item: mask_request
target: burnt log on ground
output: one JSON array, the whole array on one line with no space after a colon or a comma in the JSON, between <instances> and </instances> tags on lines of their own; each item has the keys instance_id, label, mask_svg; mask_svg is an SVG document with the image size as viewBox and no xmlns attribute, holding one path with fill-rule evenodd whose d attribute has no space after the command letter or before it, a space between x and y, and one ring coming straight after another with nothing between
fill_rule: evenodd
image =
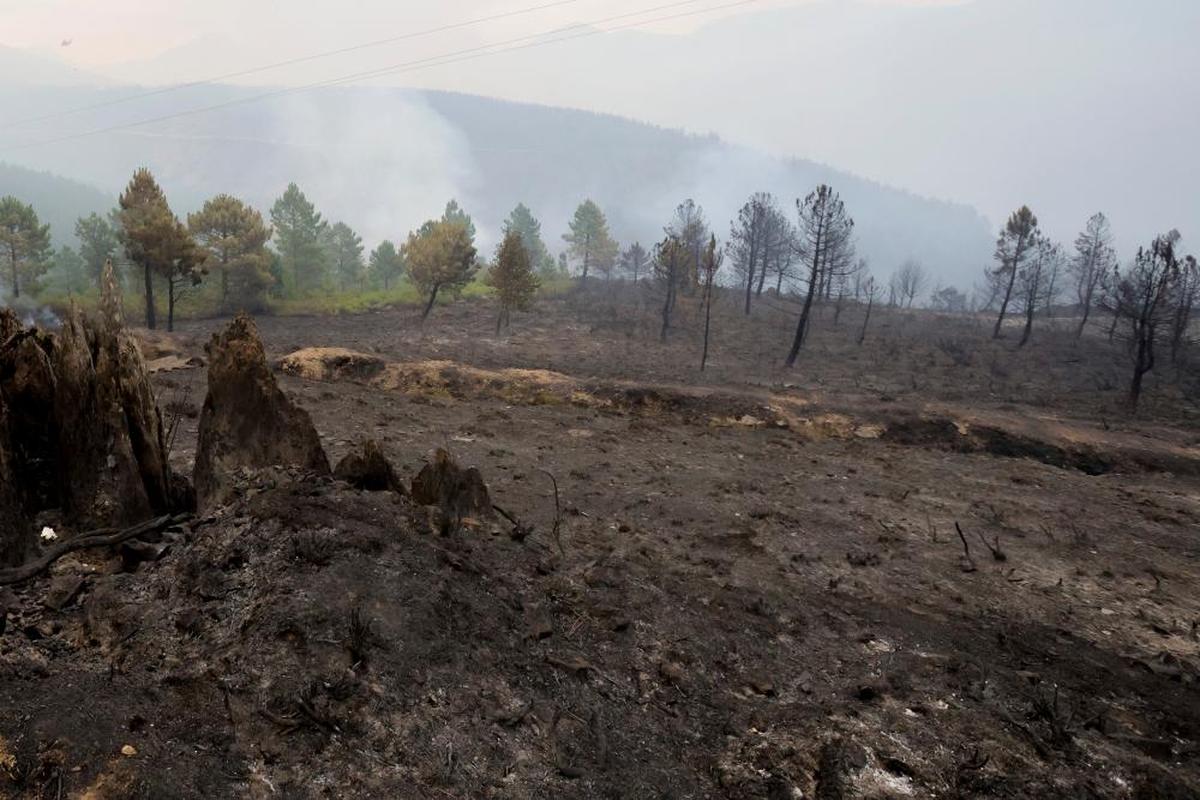
<instances>
[{"instance_id":1,"label":"burnt log on ground","mask_svg":"<svg viewBox=\"0 0 1200 800\"><path fill-rule=\"evenodd\" d=\"M309 414L290 400L279 387L267 363L263 346L253 319L244 314L238 316L225 330L215 335L206 347L208 358L208 390L199 421L199 436L193 480L201 509L215 507L229 500L235 488L235 474L242 469L258 469L275 466L296 467L322 475L330 474L329 463Z\"/></svg>"},{"instance_id":2,"label":"burnt log on ground","mask_svg":"<svg viewBox=\"0 0 1200 800\"><path fill-rule=\"evenodd\" d=\"M72 306L58 332L23 328L10 310L0 310L0 333L7 334L0 345L0 475L8 488L0 491L0 509L16 506L22 518L4 524L0 563L16 563L32 549L33 530L22 520L48 509L59 509L70 527L87 528L130 525L152 516L188 510L191 492L186 480L170 471L164 423L138 346L123 324L119 299L110 266L107 271L100 316L93 322Z\"/></svg>"}]
</instances>

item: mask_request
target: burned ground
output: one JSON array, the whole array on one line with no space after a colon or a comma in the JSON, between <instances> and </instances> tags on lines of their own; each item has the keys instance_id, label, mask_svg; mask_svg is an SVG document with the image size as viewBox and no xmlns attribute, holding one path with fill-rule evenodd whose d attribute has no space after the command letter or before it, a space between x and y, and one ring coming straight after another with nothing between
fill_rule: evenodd
<instances>
[{"instance_id":1,"label":"burned ground","mask_svg":"<svg viewBox=\"0 0 1200 800\"><path fill-rule=\"evenodd\" d=\"M1200 555L1195 412L1177 387L1161 385L1139 420L1118 413L1120 363L1102 342L1046 336L1021 354L952 319L970 354L944 352L945 330L921 315L883 315L884 328L859 351L849 314L842 330L825 323L797 372L777 370L786 318L722 319L713 366L700 381L686 327L660 346L626 306L598 303L585 316L571 299L553 302L501 341L490 336L491 315L470 304L438 310L422 329L409 311L330 319L258 320L272 361L307 347L340 347L331 375L278 373L282 388L311 415L332 463L374 439L408 482L437 447L480 469L494 502L523 523L520 537L501 518L444 535L427 511L399 492L368 492L294 468L241 473L230 505L163 535L153 558L91 550L59 561L51 576L9 589L0 650L0 790L19 797L939 797L1193 797L1200 786L1197 559ZM166 416L177 426L171 460L186 473L194 456L203 368L155 373ZM178 338L187 357L220 324L194 324ZM559 486L559 536L551 474Z\"/></svg>"}]
</instances>

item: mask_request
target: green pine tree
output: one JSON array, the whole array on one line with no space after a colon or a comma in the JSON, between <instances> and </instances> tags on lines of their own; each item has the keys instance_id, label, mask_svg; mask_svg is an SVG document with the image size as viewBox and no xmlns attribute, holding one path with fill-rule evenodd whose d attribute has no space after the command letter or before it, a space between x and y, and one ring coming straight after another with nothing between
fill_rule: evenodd
<instances>
[{"instance_id":1,"label":"green pine tree","mask_svg":"<svg viewBox=\"0 0 1200 800\"><path fill-rule=\"evenodd\" d=\"M590 271L595 270L605 274L610 273L619 252L619 246L610 234L605 216L597 204L589 199L581 203L569 225L569 232L562 237L568 244L568 252L580 265L582 281L586 282Z\"/></svg>"},{"instance_id":2,"label":"green pine tree","mask_svg":"<svg viewBox=\"0 0 1200 800\"><path fill-rule=\"evenodd\" d=\"M266 294L275 281L271 273L272 255L266 247L273 231L266 225L260 212L233 196L222 194L207 201L199 212L189 215L188 224L190 231L207 254L207 266L218 273L219 281L219 308L224 314L234 310L259 311L266 307Z\"/></svg>"},{"instance_id":3,"label":"green pine tree","mask_svg":"<svg viewBox=\"0 0 1200 800\"><path fill-rule=\"evenodd\" d=\"M328 276L328 263L326 250L322 246L322 237L327 225L313 205L295 183L290 183L285 192L273 205L270 214L275 234L275 242L280 256L284 291L293 295L301 295L325 288Z\"/></svg>"},{"instance_id":4,"label":"green pine tree","mask_svg":"<svg viewBox=\"0 0 1200 800\"><path fill-rule=\"evenodd\" d=\"M7 283L14 297L19 298L23 287L30 288L47 269L51 255L49 225L41 224L34 209L11 196L0 198L0 254L7 263Z\"/></svg>"},{"instance_id":5,"label":"green pine tree","mask_svg":"<svg viewBox=\"0 0 1200 800\"><path fill-rule=\"evenodd\" d=\"M384 239L370 254L368 272L372 285L386 290L390 288L392 283L400 278L404 271L404 260L402 256L397 250L393 242Z\"/></svg>"},{"instance_id":6,"label":"green pine tree","mask_svg":"<svg viewBox=\"0 0 1200 800\"><path fill-rule=\"evenodd\" d=\"M499 313L497 318L496 333L500 333L502 326L509 325L511 310L528 311L540 283L534 272L529 250L518 231L510 228L498 249L494 264L488 275L488 283L495 288L499 302Z\"/></svg>"}]
</instances>

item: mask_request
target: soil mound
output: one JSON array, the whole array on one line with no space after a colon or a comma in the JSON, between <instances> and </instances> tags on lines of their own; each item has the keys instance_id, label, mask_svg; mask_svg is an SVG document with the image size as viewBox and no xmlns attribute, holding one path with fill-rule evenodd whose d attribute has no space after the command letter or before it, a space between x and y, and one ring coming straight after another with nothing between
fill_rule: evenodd
<instances>
[{"instance_id":1,"label":"soil mound","mask_svg":"<svg viewBox=\"0 0 1200 800\"><path fill-rule=\"evenodd\" d=\"M1102 475L1113 469L1113 461L1090 447L1079 445L1061 445L990 425L968 424L944 417L913 417L889 420L881 438L885 441L897 444L940 448L967 453L979 453L1005 458L1029 459L1063 469L1075 469L1090 475Z\"/></svg>"},{"instance_id":2,"label":"soil mound","mask_svg":"<svg viewBox=\"0 0 1200 800\"><path fill-rule=\"evenodd\" d=\"M245 468L254 469L272 466L300 467L324 476L330 474L329 464L310 416L290 400L279 388L267 365L264 350L254 322L247 315L240 315L223 331L215 335L205 349L209 358L207 395L201 412L194 478L198 500L203 509L229 500L235 471Z\"/></svg>"},{"instance_id":3,"label":"soil mound","mask_svg":"<svg viewBox=\"0 0 1200 800\"><path fill-rule=\"evenodd\" d=\"M301 350L284 357L277 362L278 368L287 374L309 380L326 381L347 380L368 381L379 375L385 369L385 362L381 358L343 348L329 347L314 347Z\"/></svg>"}]
</instances>

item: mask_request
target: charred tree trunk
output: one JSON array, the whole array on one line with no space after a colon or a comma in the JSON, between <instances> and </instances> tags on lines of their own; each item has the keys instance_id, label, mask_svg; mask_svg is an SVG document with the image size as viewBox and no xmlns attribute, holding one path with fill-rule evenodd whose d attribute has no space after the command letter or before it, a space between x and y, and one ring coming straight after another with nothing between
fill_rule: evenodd
<instances>
[{"instance_id":1,"label":"charred tree trunk","mask_svg":"<svg viewBox=\"0 0 1200 800\"><path fill-rule=\"evenodd\" d=\"M762 268L759 272L758 281L756 292L756 297L761 297L764 290L764 286L768 265L770 262L770 255L768 249L764 249L762 257Z\"/></svg>"},{"instance_id":2,"label":"charred tree trunk","mask_svg":"<svg viewBox=\"0 0 1200 800\"><path fill-rule=\"evenodd\" d=\"M1154 334L1152 330L1143 329L1138 331L1138 337L1136 348L1134 372L1132 377L1128 401L1131 412L1136 412L1142 391L1144 376L1153 369L1155 359L1153 338Z\"/></svg>"},{"instance_id":3,"label":"charred tree trunk","mask_svg":"<svg viewBox=\"0 0 1200 800\"><path fill-rule=\"evenodd\" d=\"M824 255L825 237L826 231L823 222L815 232L815 237L812 242L812 258L809 274L808 289L792 345L785 363L788 368L794 367L806 334L815 294L819 291L822 274L822 262Z\"/></svg>"},{"instance_id":4,"label":"charred tree trunk","mask_svg":"<svg viewBox=\"0 0 1200 800\"><path fill-rule=\"evenodd\" d=\"M424 308L421 318L423 322L429 316L436 301L437 295L440 289L440 284L434 284L431 290L429 298Z\"/></svg>"},{"instance_id":5,"label":"charred tree trunk","mask_svg":"<svg viewBox=\"0 0 1200 800\"><path fill-rule=\"evenodd\" d=\"M1084 332L1086 325L1089 320L1093 297L1093 290L1089 288L1082 304L1082 315L1076 331L1076 339L1080 339Z\"/></svg>"},{"instance_id":6,"label":"charred tree trunk","mask_svg":"<svg viewBox=\"0 0 1200 800\"><path fill-rule=\"evenodd\" d=\"M1025 324L1023 331L1022 337L1019 343L1018 347L1024 347L1031 337L1035 312L1035 307L1034 303L1031 299L1027 304Z\"/></svg>"},{"instance_id":7,"label":"charred tree trunk","mask_svg":"<svg viewBox=\"0 0 1200 800\"><path fill-rule=\"evenodd\" d=\"M662 325L660 333L660 341L666 342L672 313L675 303L677 263L673 254L669 272L666 283L667 287L667 291L662 312Z\"/></svg>"},{"instance_id":8,"label":"charred tree trunk","mask_svg":"<svg viewBox=\"0 0 1200 800\"><path fill-rule=\"evenodd\" d=\"M68 314L59 332L22 331L11 314L0 320L0 331L17 331L0 346L0 471L1 506L20 505L18 512L29 519L46 508L60 508L69 526L94 527L132 524L153 515L185 510L190 506L190 487L169 469L165 428L138 346L123 328L118 302L113 299L116 283L111 268L106 266L99 322L87 322L76 308Z\"/></svg>"},{"instance_id":9,"label":"charred tree trunk","mask_svg":"<svg viewBox=\"0 0 1200 800\"><path fill-rule=\"evenodd\" d=\"M152 330L156 329L156 312L154 300L153 281L153 272L150 264L144 264L144 271L145 301L145 317L147 327Z\"/></svg>"},{"instance_id":10,"label":"charred tree trunk","mask_svg":"<svg viewBox=\"0 0 1200 800\"><path fill-rule=\"evenodd\" d=\"M228 313L228 297L229 287L228 264L223 262L220 269L220 309L222 313Z\"/></svg>"},{"instance_id":11,"label":"charred tree trunk","mask_svg":"<svg viewBox=\"0 0 1200 800\"><path fill-rule=\"evenodd\" d=\"M168 283L168 307L167 332L173 332L173 326L177 296L176 281L172 277Z\"/></svg>"},{"instance_id":12,"label":"charred tree trunk","mask_svg":"<svg viewBox=\"0 0 1200 800\"><path fill-rule=\"evenodd\" d=\"M713 280L713 276L710 274L707 279L706 283L704 301L705 299L705 316L702 357L700 368L702 372L706 369L707 358L709 350L709 344L711 321L711 313Z\"/></svg>"},{"instance_id":13,"label":"charred tree trunk","mask_svg":"<svg viewBox=\"0 0 1200 800\"><path fill-rule=\"evenodd\" d=\"M215 335L205 349L209 358L207 395L200 415L197 448L193 478L201 508L211 508L228 500L234 492L236 474L244 468L257 469L274 466L291 466L320 475L330 474L329 463L308 413L293 403L280 389L268 366L256 326L248 316L241 314L223 331Z\"/></svg>"},{"instance_id":14,"label":"charred tree trunk","mask_svg":"<svg viewBox=\"0 0 1200 800\"><path fill-rule=\"evenodd\" d=\"M873 306L874 298L870 297L868 303L864 320L857 342L860 347L864 343L868 328Z\"/></svg>"},{"instance_id":15,"label":"charred tree trunk","mask_svg":"<svg viewBox=\"0 0 1200 800\"><path fill-rule=\"evenodd\" d=\"M757 241L752 237L750 245L750 253L748 259L744 314L750 316L755 274L755 269L757 262Z\"/></svg>"},{"instance_id":16,"label":"charred tree trunk","mask_svg":"<svg viewBox=\"0 0 1200 800\"><path fill-rule=\"evenodd\" d=\"M13 289L13 294L14 298L20 298L20 285L17 256L15 245L10 245L10 252L11 281Z\"/></svg>"}]
</instances>

